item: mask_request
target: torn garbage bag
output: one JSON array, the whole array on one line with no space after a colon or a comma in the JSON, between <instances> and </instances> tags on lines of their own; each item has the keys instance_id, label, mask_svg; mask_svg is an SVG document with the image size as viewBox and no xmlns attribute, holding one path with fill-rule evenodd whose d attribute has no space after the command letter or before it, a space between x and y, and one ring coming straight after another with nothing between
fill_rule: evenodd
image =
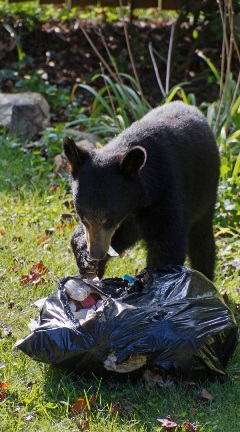
<instances>
[{"instance_id":1,"label":"torn garbage bag","mask_svg":"<svg viewBox=\"0 0 240 432\"><path fill-rule=\"evenodd\" d=\"M66 277L61 280L58 289L47 298L41 311L38 325L32 333L17 342L16 346L33 359L79 373L88 372L101 376L111 373L122 373L141 372L146 368L157 367L160 372L174 376L193 377L198 379L225 376L225 368L235 349L238 341L237 327L232 315L214 286L210 281L198 272L184 267L177 266L155 271L144 270L134 279L128 277L124 279L112 278L96 282L83 280L79 277Z\"/></svg>"}]
</instances>

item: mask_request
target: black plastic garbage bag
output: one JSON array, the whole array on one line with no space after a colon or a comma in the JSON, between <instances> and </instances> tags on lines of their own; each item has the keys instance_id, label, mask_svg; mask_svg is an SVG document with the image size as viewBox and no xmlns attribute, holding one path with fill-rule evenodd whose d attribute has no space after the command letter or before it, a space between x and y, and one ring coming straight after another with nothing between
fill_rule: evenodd
<instances>
[{"instance_id":1,"label":"black plastic garbage bag","mask_svg":"<svg viewBox=\"0 0 240 432\"><path fill-rule=\"evenodd\" d=\"M102 306L95 311L94 315L80 325L69 308L69 299L65 287L67 282L78 284L82 280L78 277L68 277L61 280L58 289L47 298L40 314L39 326L30 334L16 343L17 347L33 359L79 373L92 372L99 376L111 373L122 373L141 372L145 369L158 368L159 372L173 376L190 377L197 379L225 376L225 368L237 345L238 339L237 327L232 315L214 286L209 280L196 271L178 266L156 271L143 270L136 278L134 283L119 278L105 279L99 282L90 282L90 284L104 299Z\"/></svg>"}]
</instances>

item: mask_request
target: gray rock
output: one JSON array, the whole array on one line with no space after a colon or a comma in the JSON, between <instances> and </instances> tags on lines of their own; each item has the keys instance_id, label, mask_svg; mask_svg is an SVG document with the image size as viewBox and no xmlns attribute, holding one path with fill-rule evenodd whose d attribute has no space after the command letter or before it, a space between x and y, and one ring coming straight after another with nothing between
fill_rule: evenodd
<instances>
[{"instance_id":1,"label":"gray rock","mask_svg":"<svg viewBox=\"0 0 240 432\"><path fill-rule=\"evenodd\" d=\"M50 125L50 111L49 106L45 98L41 94L37 93L28 92L26 93L18 93L14 94L0 93L0 125L8 127L11 134L20 134L26 139L30 138L38 132L44 129Z\"/></svg>"}]
</instances>

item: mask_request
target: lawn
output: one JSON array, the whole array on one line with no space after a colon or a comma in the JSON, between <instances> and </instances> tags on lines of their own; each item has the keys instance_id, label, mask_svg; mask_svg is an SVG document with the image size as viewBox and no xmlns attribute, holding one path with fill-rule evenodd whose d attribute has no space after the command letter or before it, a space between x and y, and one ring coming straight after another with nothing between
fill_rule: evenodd
<instances>
[{"instance_id":1,"label":"lawn","mask_svg":"<svg viewBox=\"0 0 240 432\"><path fill-rule=\"evenodd\" d=\"M58 278L71 274L77 274L77 270L69 244L70 235L77 221L71 214L75 212L71 207L71 197L68 184L67 174L59 180L52 176L52 154L50 150L48 159L42 156L38 148L30 152L23 149L21 145L2 135L1 139L0 188L1 199L0 222L1 257L0 266L1 294L0 306L1 310L0 327L0 371L1 391L0 430L5 431L60 431L77 430L104 431L158 431L165 430L157 420L170 415L173 421L181 425L185 422L196 423L201 431L238 431L240 420L240 370L239 361L240 352L239 347L228 367L228 379L222 384L215 382L198 382L193 385L177 382L166 388L153 387L149 390L141 378L134 382L108 379L87 378L65 374L46 365L35 362L13 347L16 341L30 332L28 325L30 318L38 318L38 312L33 306L34 301L49 294L56 289ZM237 305L240 301L238 252L239 248L239 240L232 230L232 235L220 235L222 217L219 209L216 220L216 236L218 251L218 258L216 272L216 287L223 292L238 320ZM144 245L138 245L132 250L128 251L124 258L114 258L107 270L106 276L122 276L126 272L133 275L144 267ZM84 411L75 417L71 416L71 407L80 397L92 402L94 394L94 403L88 405L91 410ZM212 397L203 400L200 396L203 389L207 390ZM55 146L61 146L60 140Z\"/></svg>"},{"instance_id":2,"label":"lawn","mask_svg":"<svg viewBox=\"0 0 240 432\"><path fill-rule=\"evenodd\" d=\"M53 127L43 132L41 140L31 141L24 145L15 137L8 137L4 129L0 130L1 157L0 162L0 280L1 284L0 307L0 431L59 432L71 431L110 432L132 431L151 432L174 430L174 424L165 427L156 419L166 419L179 425L177 431L238 432L240 421L240 348L238 347L227 368L227 379L222 383L215 381L187 382L179 380L167 387L149 386L140 378L136 380L104 378L78 376L61 372L47 365L35 362L14 347L15 342L31 332L28 326L31 319L38 319L39 313L34 306L35 301L50 294L56 289L59 278L78 273L70 245L70 237L77 223L72 203L67 173L58 178L53 173L53 156L61 151L61 144L67 122L71 127L96 133L102 145L113 134L126 127L141 110L141 115L149 108L133 78L125 74L125 81L131 88L122 88L99 70L99 59L90 54L91 67L81 71L72 54L72 65L63 66L58 60L63 58L69 63L69 47L74 40L55 39L56 20L63 20L71 31L71 37L78 41L82 30L74 27L75 12L70 17L66 8L56 10L57 15L51 23L52 7L45 17L41 16L49 10L34 7L32 13L30 6L1 6L2 22L8 24L7 31L16 41L16 50L11 52L0 78L4 91L38 91L45 95L51 107ZM189 69L193 77L204 67L204 84L193 79L192 86L185 88L185 81L190 79L190 75L172 76L173 87L161 100L159 89L154 94L154 102L163 103L177 97L188 103L197 104L207 117L210 125L215 133L222 161L215 219L215 233L217 249L215 284L235 316L238 326L240 321L240 246L239 233L240 213L239 192L240 96L236 70L231 74L229 57L221 55L228 60L226 72L218 73L220 52L208 46L206 53L217 61L216 67L203 53L193 56L195 69ZM107 268L105 276L121 277L126 273L134 275L146 266L144 244L138 244L121 258L113 258ZM46 45L56 64L53 69L43 62L40 50L36 50L35 37L41 29L40 38ZM143 68L143 79L147 71L152 71L143 84L151 84L155 78L152 67ZM119 56L113 51L119 70L126 72ZM234 53L231 36L225 51ZM188 24L187 29L194 40L199 37ZM183 46L177 60L186 61ZM184 37L184 48L192 44L191 39ZM165 38L168 43L169 32L162 22ZM161 75L167 61L167 47L165 49L166 62L161 62ZM76 79L79 75L83 83L82 88ZM115 67L115 60L109 58L109 64ZM104 85L94 86L99 79ZM108 40L110 50L115 47ZM74 415L74 405L79 415ZM175 73L182 68L174 67ZM118 30L116 41L121 36ZM211 98L205 102L211 91Z\"/></svg>"}]
</instances>

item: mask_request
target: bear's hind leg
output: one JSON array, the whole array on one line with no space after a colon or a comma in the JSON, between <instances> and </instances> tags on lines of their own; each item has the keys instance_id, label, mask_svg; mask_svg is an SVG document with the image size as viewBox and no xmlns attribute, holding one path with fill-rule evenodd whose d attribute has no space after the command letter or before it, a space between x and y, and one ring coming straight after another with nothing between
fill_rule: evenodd
<instances>
[{"instance_id":1,"label":"bear's hind leg","mask_svg":"<svg viewBox=\"0 0 240 432\"><path fill-rule=\"evenodd\" d=\"M214 239L212 219L213 219L213 212L211 211L201 219L196 222L191 226L189 235L188 254L192 268L199 271L211 280L213 280L215 263L215 243Z\"/></svg>"}]
</instances>

